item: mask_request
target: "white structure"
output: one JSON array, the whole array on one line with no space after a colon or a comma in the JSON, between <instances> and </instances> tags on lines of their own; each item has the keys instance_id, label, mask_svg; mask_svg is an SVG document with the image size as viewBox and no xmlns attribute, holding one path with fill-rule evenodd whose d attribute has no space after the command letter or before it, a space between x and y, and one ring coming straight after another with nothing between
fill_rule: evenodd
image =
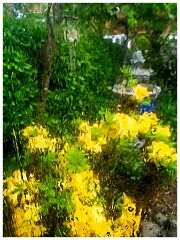
<instances>
[{"instance_id":1,"label":"white structure","mask_svg":"<svg viewBox=\"0 0 180 240\"><path fill-rule=\"evenodd\" d=\"M111 39L113 43L117 43L121 45L126 39L126 35L124 34L118 34L116 35L106 35L102 38L107 39ZM131 41L128 41L128 48L132 47L131 46Z\"/></svg>"}]
</instances>

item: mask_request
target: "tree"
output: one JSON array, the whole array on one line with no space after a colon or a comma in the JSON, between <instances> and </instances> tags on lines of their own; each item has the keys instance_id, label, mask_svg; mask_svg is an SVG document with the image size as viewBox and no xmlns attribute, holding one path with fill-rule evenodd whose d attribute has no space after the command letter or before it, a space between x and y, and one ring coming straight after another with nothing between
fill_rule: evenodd
<instances>
[{"instance_id":1,"label":"tree","mask_svg":"<svg viewBox=\"0 0 180 240\"><path fill-rule=\"evenodd\" d=\"M49 88L49 80L51 72L51 67L54 55L55 54L57 54L58 48L57 50L56 34L58 25L60 21L60 11L59 4L53 3L55 4L48 3L47 11L46 15L47 31L47 39L45 43L39 51L38 62L40 70L42 69L42 76L39 76L38 82L38 86L39 96L38 101L42 109L42 112L40 108L40 113L44 112L46 104L47 93ZM52 8L53 16L53 21L54 26L52 26L50 15L51 8Z\"/></svg>"}]
</instances>

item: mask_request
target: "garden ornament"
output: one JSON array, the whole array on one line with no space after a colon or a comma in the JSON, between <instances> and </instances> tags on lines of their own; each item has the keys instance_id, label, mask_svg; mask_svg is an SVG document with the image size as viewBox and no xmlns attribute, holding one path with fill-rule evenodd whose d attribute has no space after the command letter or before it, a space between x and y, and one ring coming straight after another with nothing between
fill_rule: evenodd
<instances>
[{"instance_id":1,"label":"garden ornament","mask_svg":"<svg viewBox=\"0 0 180 240\"><path fill-rule=\"evenodd\" d=\"M69 26L66 33L66 37L64 37L68 39L66 40L69 40L71 42L77 41L78 39L78 34L76 30L71 26Z\"/></svg>"},{"instance_id":2,"label":"garden ornament","mask_svg":"<svg viewBox=\"0 0 180 240\"><path fill-rule=\"evenodd\" d=\"M145 139L134 138L136 139L134 139L134 143L133 147L136 148L142 148L143 147L145 143Z\"/></svg>"},{"instance_id":3,"label":"garden ornament","mask_svg":"<svg viewBox=\"0 0 180 240\"><path fill-rule=\"evenodd\" d=\"M151 112L155 111L155 103L153 99L152 101L151 99L150 104L146 103L142 103L140 106L139 112L141 113L146 112Z\"/></svg>"},{"instance_id":4,"label":"garden ornament","mask_svg":"<svg viewBox=\"0 0 180 240\"><path fill-rule=\"evenodd\" d=\"M143 56L142 51L139 50L133 53L131 63L136 67L134 68L142 67L143 63L144 65L145 60Z\"/></svg>"}]
</instances>

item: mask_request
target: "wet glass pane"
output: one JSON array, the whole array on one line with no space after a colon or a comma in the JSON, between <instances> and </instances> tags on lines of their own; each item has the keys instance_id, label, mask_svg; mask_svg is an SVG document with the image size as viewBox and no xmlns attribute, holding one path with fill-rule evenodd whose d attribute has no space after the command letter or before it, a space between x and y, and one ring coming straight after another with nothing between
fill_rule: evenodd
<instances>
[{"instance_id":1,"label":"wet glass pane","mask_svg":"<svg viewBox=\"0 0 180 240\"><path fill-rule=\"evenodd\" d=\"M35 3L3 3L3 237L177 237L177 232L177 33L177 4L172 3Z\"/></svg>"}]
</instances>

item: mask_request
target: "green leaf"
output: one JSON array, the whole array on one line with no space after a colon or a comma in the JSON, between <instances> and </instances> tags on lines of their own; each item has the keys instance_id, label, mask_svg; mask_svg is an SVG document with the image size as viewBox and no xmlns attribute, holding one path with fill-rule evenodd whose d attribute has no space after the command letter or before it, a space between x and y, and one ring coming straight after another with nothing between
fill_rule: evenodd
<instances>
[{"instance_id":1,"label":"green leaf","mask_svg":"<svg viewBox=\"0 0 180 240\"><path fill-rule=\"evenodd\" d=\"M80 150L77 148L73 149L72 147L71 150L70 148L65 156L67 158L68 162L68 173L78 173L82 171L84 171L90 168L89 164L88 163L84 153Z\"/></svg>"}]
</instances>

